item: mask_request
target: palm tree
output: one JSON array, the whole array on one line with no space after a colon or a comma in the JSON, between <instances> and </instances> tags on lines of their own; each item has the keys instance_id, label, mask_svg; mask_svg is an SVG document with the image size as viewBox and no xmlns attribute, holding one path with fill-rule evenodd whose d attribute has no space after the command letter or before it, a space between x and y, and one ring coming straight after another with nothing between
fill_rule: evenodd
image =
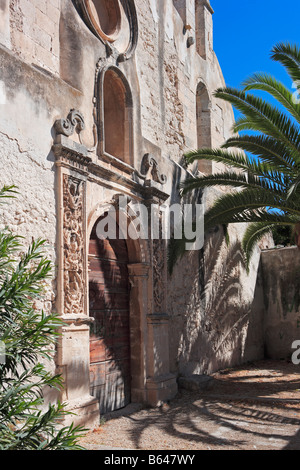
<instances>
[{"instance_id":1,"label":"palm tree","mask_svg":"<svg viewBox=\"0 0 300 470\"><path fill-rule=\"evenodd\" d=\"M226 169L210 175L199 175L182 183L182 193L186 194L196 189L220 186L229 186L237 190L224 193L205 214L205 231L216 226L244 222L248 223L242 242L246 260L248 266L255 245L262 237L278 226L293 226L300 243L300 106L294 92L269 74L256 73L244 82L242 91L228 87L216 91L214 95L232 104L241 114L233 126L234 136L230 138L218 149L205 148L185 154L187 164L191 164L197 160L205 159L226 164ZM271 50L271 59L278 62L285 67L294 85L300 85L300 48L286 43L279 43ZM175 260L182 251L183 241L177 241L177 247L171 249L170 266L174 265ZM265 91L275 102L275 106L250 91ZM247 135L244 131L250 131Z\"/></svg>"}]
</instances>

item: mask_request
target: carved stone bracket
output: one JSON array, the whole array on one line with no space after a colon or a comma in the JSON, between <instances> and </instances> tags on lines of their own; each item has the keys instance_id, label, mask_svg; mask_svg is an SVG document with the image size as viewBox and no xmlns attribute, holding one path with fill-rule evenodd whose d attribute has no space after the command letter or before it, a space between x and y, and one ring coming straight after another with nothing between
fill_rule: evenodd
<instances>
[{"instance_id":1,"label":"carved stone bracket","mask_svg":"<svg viewBox=\"0 0 300 470\"><path fill-rule=\"evenodd\" d=\"M73 109L71 109L66 119L60 119L55 121L54 126L55 131L59 135L64 135L68 137L74 134L75 130L79 136L80 142L82 143L80 134L85 128L84 118L80 111Z\"/></svg>"},{"instance_id":2,"label":"carved stone bracket","mask_svg":"<svg viewBox=\"0 0 300 470\"><path fill-rule=\"evenodd\" d=\"M163 185L167 183L167 179L166 175L160 174L159 169L159 165L156 159L151 154L147 153L148 154L145 154L142 161L142 165L141 172L136 171L136 173L141 179L146 180L150 180L154 181Z\"/></svg>"}]
</instances>

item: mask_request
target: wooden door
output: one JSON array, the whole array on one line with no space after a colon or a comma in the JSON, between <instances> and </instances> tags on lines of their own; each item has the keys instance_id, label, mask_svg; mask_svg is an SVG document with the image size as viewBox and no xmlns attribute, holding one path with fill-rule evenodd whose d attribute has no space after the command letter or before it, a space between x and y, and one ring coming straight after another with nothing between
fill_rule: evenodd
<instances>
[{"instance_id":1,"label":"wooden door","mask_svg":"<svg viewBox=\"0 0 300 470\"><path fill-rule=\"evenodd\" d=\"M96 234L96 224L90 238L89 251L89 306L90 316L94 317L95 321L91 328L90 341L90 379L91 395L99 398L100 408L100 413L106 413L123 407L130 403L130 336L129 313L129 297L128 254L125 240L99 240Z\"/></svg>"}]
</instances>

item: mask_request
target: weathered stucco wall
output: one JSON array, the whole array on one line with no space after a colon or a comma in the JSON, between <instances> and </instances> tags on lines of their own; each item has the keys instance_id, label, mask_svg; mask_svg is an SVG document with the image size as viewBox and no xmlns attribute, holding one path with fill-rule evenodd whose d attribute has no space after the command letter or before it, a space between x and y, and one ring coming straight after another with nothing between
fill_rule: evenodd
<instances>
[{"instance_id":1,"label":"weathered stucco wall","mask_svg":"<svg viewBox=\"0 0 300 470\"><path fill-rule=\"evenodd\" d=\"M262 265L264 297L265 306L264 325L265 353L267 357L275 359L290 358L293 352L292 345L293 342L300 339L300 251L295 247L287 247L285 248L279 248L262 252Z\"/></svg>"}]
</instances>

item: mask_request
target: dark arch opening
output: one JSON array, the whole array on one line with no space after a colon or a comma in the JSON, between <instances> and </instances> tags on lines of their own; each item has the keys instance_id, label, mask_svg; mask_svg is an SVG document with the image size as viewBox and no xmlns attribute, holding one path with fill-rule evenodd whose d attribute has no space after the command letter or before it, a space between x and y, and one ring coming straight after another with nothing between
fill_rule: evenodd
<instances>
[{"instance_id":1,"label":"dark arch opening","mask_svg":"<svg viewBox=\"0 0 300 470\"><path fill-rule=\"evenodd\" d=\"M91 395L99 398L100 413L106 413L126 406L131 401L131 376L130 323L129 288L128 259L128 253L126 241L120 235L118 226L116 226L116 238L101 239L97 230L98 223L108 218L108 214L106 213L94 223L90 238L89 247L89 315L95 319L91 327L90 338L90 387Z\"/></svg>"}]
</instances>

